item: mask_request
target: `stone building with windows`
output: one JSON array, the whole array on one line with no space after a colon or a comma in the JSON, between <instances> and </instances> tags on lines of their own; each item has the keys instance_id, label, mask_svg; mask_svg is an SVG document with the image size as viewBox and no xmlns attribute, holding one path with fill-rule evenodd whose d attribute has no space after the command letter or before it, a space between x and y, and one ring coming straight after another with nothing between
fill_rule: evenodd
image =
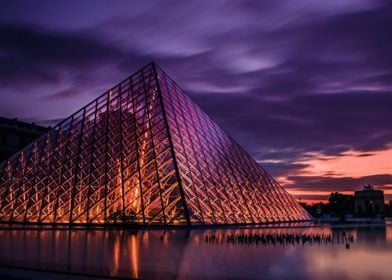
<instances>
[{"instance_id":1,"label":"stone building with windows","mask_svg":"<svg viewBox=\"0 0 392 280\"><path fill-rule=\"evenodd\" d=\"M354 206L355 214L361 216L370 216L380 214L384 214L384 192L381 190L376 190L373 186L369 184L370 185L364 186L363 190L355 191L354 198Z\"/></svg>"}]
</instances>

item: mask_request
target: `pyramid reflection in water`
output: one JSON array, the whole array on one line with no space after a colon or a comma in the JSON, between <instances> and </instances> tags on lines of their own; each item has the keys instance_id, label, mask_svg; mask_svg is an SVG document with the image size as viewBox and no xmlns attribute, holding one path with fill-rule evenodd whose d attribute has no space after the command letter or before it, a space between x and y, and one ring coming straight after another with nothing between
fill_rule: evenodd
<instances>
[{"instance_id":1,"label":"pyramid reflection in water","mask_svg":"<svg viewBox=\"0 0 392 280\"><path fill-rule=\"evenodd\" d=\"M62 122L31 144L0 165L0 222L40 223L110 224L134 223L148 225L159 224L174 225L221 224L241 224L309 220L310 216L286 191L216 124L155 64L151 63Z\"/></svg>"}]
</instances>

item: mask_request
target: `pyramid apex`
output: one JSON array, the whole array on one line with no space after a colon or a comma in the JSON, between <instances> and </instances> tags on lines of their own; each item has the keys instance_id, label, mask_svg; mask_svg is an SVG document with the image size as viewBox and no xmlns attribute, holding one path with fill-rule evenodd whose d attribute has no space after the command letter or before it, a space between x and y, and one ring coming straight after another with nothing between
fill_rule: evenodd
<instances>
[{"instance_id":1,"label":"pyramid apex","mask_svg":"<svg viewBox=\"0 0 392 280\"><path fill-rule=\"evenodd\" d=\"M155 60L152 60L148 63L142 68L140 69L146 69L151 67L151 68L155 69L159 68L160 70L161 68Z\"/></svg>"},{"instance_id":2,"label":"pyramid apex","mask_svg":"<svg viewBox=\"0 0 392 280\"><path fill-rule=\"evenodd\" d=\"M157 62L155 60L151 60L148 64L149 65L155 66L159 66Z\"/></svg>"}]
</instances>

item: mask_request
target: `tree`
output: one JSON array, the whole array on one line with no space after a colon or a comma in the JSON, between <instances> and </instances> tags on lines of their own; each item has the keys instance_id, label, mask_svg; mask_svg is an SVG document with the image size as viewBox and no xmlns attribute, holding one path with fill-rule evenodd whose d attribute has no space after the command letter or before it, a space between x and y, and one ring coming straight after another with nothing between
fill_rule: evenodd
<instances>
[{"instance_id":1,"label":"tree","mask_svg":"<svg viewBox=\"0 0 392 280\"><path fill-rule=\"evenodd\" d=\"M352 195L347 195L337 192L333 192L335 193L331 193L329 199L328 198L329 204L329 210L331 214L337 216L341 216L347 214L352 214L354 211L354 196Z\"/></svg>"}]
</instances>

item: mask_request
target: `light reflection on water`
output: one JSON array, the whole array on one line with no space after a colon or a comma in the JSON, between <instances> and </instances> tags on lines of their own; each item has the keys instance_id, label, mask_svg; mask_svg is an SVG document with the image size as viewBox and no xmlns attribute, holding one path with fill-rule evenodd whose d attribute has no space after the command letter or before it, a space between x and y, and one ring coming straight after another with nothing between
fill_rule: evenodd
<instances>
[{"instance_id":1,"label":"light reflection on water","mask_svg":"<svg viewBox=\"0 0 392 280\"><path fill-rule=\"evenodd\" d=\"M0 264L15 266L93 275L130 277L135 278L220 279L230 278L279 279L391 279L392 271L392 225L382 226L328 227L262 228L183 230L147 230L134 233L128 230L91 230L70 230L0 229ZM333 242L287 244L283 243L267 244L258 243L246 244L227 242L227 236L240 236L244 234L256 236L285 234L317 236L333 236ZM342 240L343 231L347 236L352 236L354 240L350 245L350 249L346 249L346 241ZM220 241L206 242L208 236L217 236Z\"/></svg>"}]
</instances>

